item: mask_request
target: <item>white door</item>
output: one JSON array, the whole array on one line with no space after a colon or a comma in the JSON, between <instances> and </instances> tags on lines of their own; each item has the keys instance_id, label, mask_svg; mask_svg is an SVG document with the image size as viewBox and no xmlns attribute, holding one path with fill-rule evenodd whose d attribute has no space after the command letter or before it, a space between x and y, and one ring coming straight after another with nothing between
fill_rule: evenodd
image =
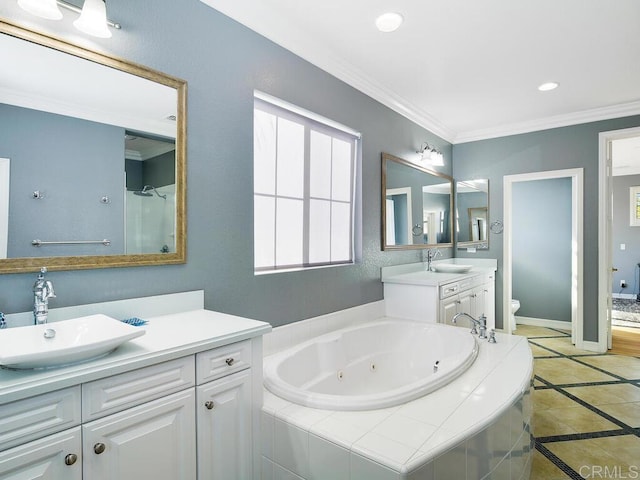
<instances>
[{"instance_id":1,"label":"white door","mask_svg":"<svg viewBox=\"0 0 640 480\"><path fill-rule=\"evenodd\" d=\"M5 451L0 453L0 480L82 480L81 452L82 450L80 426L65 431L51 435Z\"/></svg>"},{"instance_id":2,"label":"white door","mask_svg":"<svg viewBox=\"0 0 640 480\"><path fill-rule=\"evenodd\" d=\"M100 419L83 425L83 449L84 473L83 480L139 480L143 479L164 480L196 480L195 429L195 392L192 388Z\"/></svg>"},{"instance_id":3,"label":"white door","mask_svg":"<svg viewBox=\"0 0 640 480\"><path fill-rule=\"evenodd\" d=\"M252 479L252 462L251 421L252 417L251 402L251 370L245 370L197 387L197 420L198 476L199 480L215 480Z\"/></svg>"}]
</instances>

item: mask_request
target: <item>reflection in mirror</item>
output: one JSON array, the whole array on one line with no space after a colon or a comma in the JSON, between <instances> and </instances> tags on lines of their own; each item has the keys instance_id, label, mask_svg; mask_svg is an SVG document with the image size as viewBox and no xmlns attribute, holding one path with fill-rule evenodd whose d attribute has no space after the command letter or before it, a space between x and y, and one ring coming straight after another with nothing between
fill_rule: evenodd
<instances>
[{"instance_id":1,"label":"reflection in mirror","mask_svg":"<svg viewBox=\"0 0 640 480\"><path fill-rule=\"evenodd\" d=\"M382 158L382 244L384 250L398 249L427 248L433 246L451 246L452 238L451 218L453 181L449 176L426 169L384 152Z\"/></svg>"},{"instance_id":2,"label":"reflection in mirror","mask_svg":"<svg viewBox=\"0 0 640 480\"><path fill-rule=\"evenodd\" d=\"M6 242L0 241L0 272L34 271L45 265L51 270L176 263L185 262L185 119L186 85L183 81L126 61L109 57L0 21L0 57L3 73L0 77L0 156L7 165L5 179L0 168L0 183L8 181L8 216L0 215Z\"/></svg>"},{"instance_id":3,"label":"reflection in mirror","mask_svg":"<svg viewBox=\"0 0 640 480\"><path fill-rule=\"evenodd\" d=\"M484 249L488 249L489 235L488 237L489 227L488 221L489 219L489 186L487 178L476 180L460 181L456 182L456 220L457 246L460 248L467 248L472 247Z\"/></svg>"}]
</instances>

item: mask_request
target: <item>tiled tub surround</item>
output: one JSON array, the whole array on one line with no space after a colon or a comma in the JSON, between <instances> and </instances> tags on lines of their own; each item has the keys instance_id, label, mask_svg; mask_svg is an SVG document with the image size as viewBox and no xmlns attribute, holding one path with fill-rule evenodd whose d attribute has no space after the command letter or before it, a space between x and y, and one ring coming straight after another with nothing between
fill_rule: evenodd
<instances>
[{"instance_id":1,"label":"tiled tub surround","mask_svg":"<svg viewBox=\"0 0 640 480\"><path fill-rule=\"evenodd\" d=\"M530 386L533 364L531 352L526 340L498 333L496 345L481 341L478 357L466 372L438 391L399 406L376 410L350 412L314 409L291 403L265 391L262 413L262 479L267 480L297 479L318 480L380 480L481 479L486 478L529 479L531 464L531 413ZM265 353L272 353L335 327L362 323L375 318L384 308L383 301L276 329L265 337Z\"/></svg>"}]
</instances>

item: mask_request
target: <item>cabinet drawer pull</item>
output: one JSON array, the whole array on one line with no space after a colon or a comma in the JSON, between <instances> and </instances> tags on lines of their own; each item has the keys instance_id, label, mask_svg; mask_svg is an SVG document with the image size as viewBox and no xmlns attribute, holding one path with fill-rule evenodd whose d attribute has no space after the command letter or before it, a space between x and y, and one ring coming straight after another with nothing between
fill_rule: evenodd
<instances>
[{"instance_id":1,"label":"cabinet drawer pull","mask_svg":"<svg viewBox=\"0 0 640 480\"><path fill-rule=\"evenodd\" d=\"M100 454L104 452L106 448L105 444L101 443L96 443L93 448L95 453L98 454Z\"/></svg>"},{"instance_id":2,"label":"cabinet drawer pull","mask_svg":"<svg viewBox=\"0 0 640 480\"><path fill-rule=\"evenodd\" d=\"M206 403L205 401L205 406L208 410L212 410L214 407L214 402L212 401L207 401Z\"/></svg>"},{"instance_id":3,"label":"cabinet drawer pull","mask_svg":"<svg viewBox=\"0 0 640 480\"><path fill-rule=\"evenodd\" d=\"M77 455L75 454L69 454L65 456L64 461L65 465L70 466L76 463L77 459Z\"/></svg>"},{"instance_id":4,"label":"cabinet drawer pull","mask_svg":"<svg viewBox=\"0 0 640 480\"><path fill-rule=\"evenodd\" d=\"M231 366L233 365L235 361L233 357L232 357L225 359L225 363L229 366Z\"/></svg>"}]
</instances>

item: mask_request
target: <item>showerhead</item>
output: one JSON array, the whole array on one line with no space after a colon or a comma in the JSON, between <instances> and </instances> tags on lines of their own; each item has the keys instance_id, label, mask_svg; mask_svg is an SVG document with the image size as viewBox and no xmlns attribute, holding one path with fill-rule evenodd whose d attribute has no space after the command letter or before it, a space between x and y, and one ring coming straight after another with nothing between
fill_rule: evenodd
<instances>
[{"instance_id":1,"label":"showerhead","mask_svg":"<svg viewBox=\"0 0 640 480\"><path fill-rule=\"evenodd\" d=\"M147 197L152 197L154 192L158 197L165 199L166 199L166 195L162 195L158 192L154 186L150 185L145 185L141 191L135 191L133 192L135 195Z\"/></svg>"}]
</instances>

